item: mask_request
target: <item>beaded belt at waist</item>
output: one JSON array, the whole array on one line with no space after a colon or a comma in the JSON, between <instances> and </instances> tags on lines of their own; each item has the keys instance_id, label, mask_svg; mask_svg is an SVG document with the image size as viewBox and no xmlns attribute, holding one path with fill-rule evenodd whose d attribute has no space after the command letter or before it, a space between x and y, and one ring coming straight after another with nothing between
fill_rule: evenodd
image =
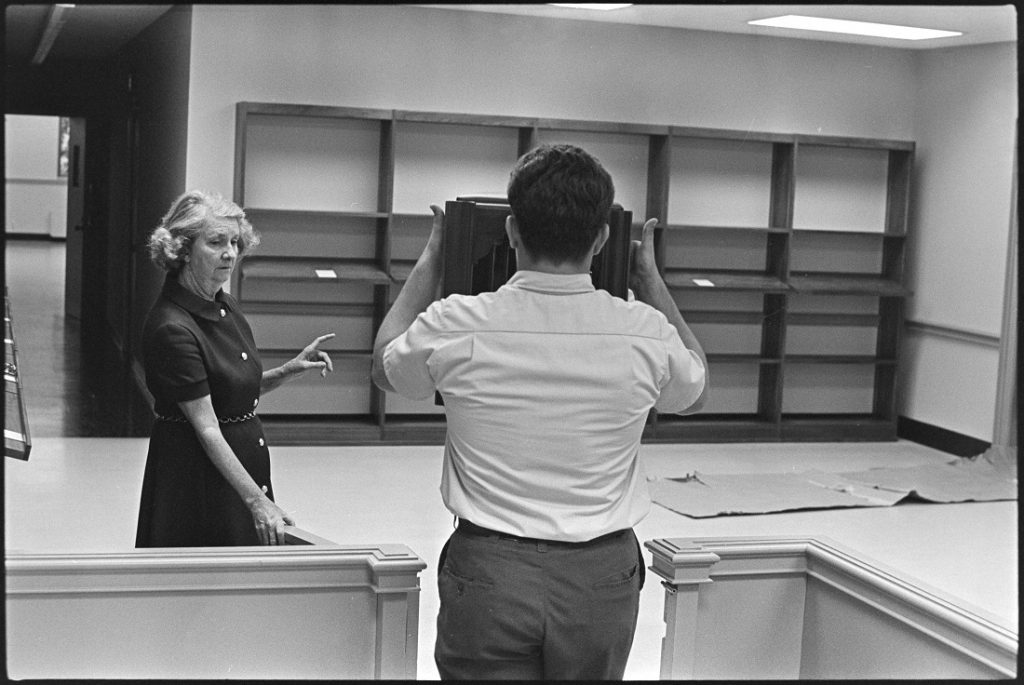
<instances>
[{"instance_id":1,"label":"beaded belt at waist","mask_svg":"<svg viewBox=\"0 0 1024 685\"><path fill-rule=\"evenodd\" d=\"M240 423L257 417L255 411L251 411L235 417L222 418L218 417L218 421L221 423ZM156 419L162 421L176 423L188 423L188 419L183 416L164 416L156 413Z\"/></svg>"}]
</instances>

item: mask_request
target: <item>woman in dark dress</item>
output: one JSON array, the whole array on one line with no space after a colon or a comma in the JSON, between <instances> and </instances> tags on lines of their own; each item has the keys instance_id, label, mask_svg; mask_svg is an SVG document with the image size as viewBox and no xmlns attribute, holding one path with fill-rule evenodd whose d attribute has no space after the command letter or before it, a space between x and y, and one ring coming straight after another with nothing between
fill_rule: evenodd
<instances>
[{"instance_id":1,"label":"woman in dark dress","mask_svg":"<svg viewBox=\"0 0 1024 685\"><path fill-rule=\"evenodd\" d=\"M154 398L156 415L144 474L136 541L136 547L218 546L284 544L284 525L294 525L293 519L274 502L269 453L261 423L255 412L260 395L314 368L323 376L334 367L327 353L317 348L334 334L320 336L284 365L264 372L250 328L236 301L222 289L241 255L259 242L241 207L217 195L192 190L177 199L149 239L151 259L168 273L161 293L146 319L143 335L143 352L147 386Z\"/></svg>"}]
</instances>

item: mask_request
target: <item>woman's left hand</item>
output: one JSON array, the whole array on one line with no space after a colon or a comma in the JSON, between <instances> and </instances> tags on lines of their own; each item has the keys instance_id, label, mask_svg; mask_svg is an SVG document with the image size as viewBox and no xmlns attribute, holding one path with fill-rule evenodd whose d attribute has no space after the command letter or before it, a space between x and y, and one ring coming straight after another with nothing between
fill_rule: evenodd
<instances>
[{"instance_id":1,"label":"woman's left hand","mask_svg":"<svg viewBox=\"0 0 1024 685\"><path fill-rule=\"evenodd\" d=\"M262 494L253 497L247 501L259 539L261 545L286 545L285 526L294 526L295 522L293 518L266 496L267 486L262 486Z\"/></svg>"},{"instance_id":2,"label":"woman's left hand","mask_svg":"<svg viewBox=\"0 0 1024 685\"><path fill-rule=\"evenodd\" d=\"M333 332L318 337L308 345L293 359L287 365L293 376L299 376L311 369L319 369L322 377L329 371L333 372L333 365L329 355L324 351L318 349L319 345L336 336Z\"/></svg>"}]
</instances>

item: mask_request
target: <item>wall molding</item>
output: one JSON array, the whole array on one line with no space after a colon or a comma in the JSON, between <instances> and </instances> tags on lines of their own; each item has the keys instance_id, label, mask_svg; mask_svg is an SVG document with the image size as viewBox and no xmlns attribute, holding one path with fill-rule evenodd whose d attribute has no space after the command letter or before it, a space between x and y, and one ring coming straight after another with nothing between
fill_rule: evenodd
<instances>
[{"instance_id":1,"label":"wall molding","mask_svg":"<svg viewBox=\"0 0 1024 685\"><path fill-rule=\"evenodd\" d=\"M196 548L144 548L115 552L77 553L6 552L6 620L8 668L19 678L216 678L285 677L344 679L412 679L416 678L420 577L426 563L401 544L341 545L289 526L286 545ZM259 618L271 613L280 619L264 624ZM204 615L196 607L216 607Z\"/></svg>"},{"instance_id":2,"label":"wall molding","mask_svg":"<svg viewBox=\"0 0 1024 685\"><path fill-rule=\"evenodd\" d=\"M743 537L654 539L644 544L653 556L652 571L664 579L666 633L662 648L661 679L716 678L741 679L754 672L787 679L849 677L879 678L964 676L988 678L1015 677L1019 636L1001 619L822 537L751 536ZM892 637L884 655L873 651L873 643L880 634ZM788 589L781 598L771 599L782 580ZM857 655L878 654L878 658L857 659ZM766 619L763 626L751 625L759 617ZM745 636L743 642L734 642L737 634ZM789 620L779 620L784 609Z\"/></svg>"},{"instance_id":3,"label":"wall molding","mask_svg":"<svg viewBox=\"0 0 1024 685\"><path fill-rule=\"evenodd\" d=\"M991 447L991 443L937 426L903 416L898 416L897 421L897 438L905 439L960 457L973 457L981 454Z\"/></svg>"},{"instance_id":4,"label":"wall molding","mask_svg":"<svg viewBox=\"0 0 1024 685\"><path fill-rule=\"evenodd\" d=\"M34 240L50 242L66 242L66 236L58 236L41 232L37 233L21 232L14 232L8 231L4 233L4 238L8 240Z\"/></svg>"},{"instance_id":5,"label":"wall molding","mask_svg":"<svg viewBox=\"0 0 1024 685\"><path fill-rule=\"evenodd\" d=\"M909 319L905 319L906 329L910 332L931 335L944 338L997 349L1000 349L1000 336L972 329Z\"/></svg>"},{"instance_id":6,"label":"wall molding","mask_svg":"<svg viewBox=\"0 0 1024 685\"><path fill-rule=\"evenodd\" d=\"M39 178L30 178L6 177L5 182L9 184L43 185L66 186L68 185L68 178L55 178L51 179Z\"/></svg>"}]
</instances>

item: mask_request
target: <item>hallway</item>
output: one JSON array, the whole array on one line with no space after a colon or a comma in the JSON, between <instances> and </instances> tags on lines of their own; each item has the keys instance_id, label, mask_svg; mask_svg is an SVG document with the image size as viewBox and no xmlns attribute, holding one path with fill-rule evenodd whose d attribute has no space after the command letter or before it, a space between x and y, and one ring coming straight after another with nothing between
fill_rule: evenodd
<instances>
[{"instance_id":1,"label":"hallway","mask_svg":"<svg viewBox=\"0 0 1024 685\"><path fill-rule=\"evenodd\" d=\"M6 283L19 362L19 370L28 417L30 437L122 437L131 435L127 396L122 369L115 351L98 342L101 338L88 328L89 322L65 318L64 310L65 243L57 241L24 239L7 240L5 246Z\"/></svg>"}]
</instances>

